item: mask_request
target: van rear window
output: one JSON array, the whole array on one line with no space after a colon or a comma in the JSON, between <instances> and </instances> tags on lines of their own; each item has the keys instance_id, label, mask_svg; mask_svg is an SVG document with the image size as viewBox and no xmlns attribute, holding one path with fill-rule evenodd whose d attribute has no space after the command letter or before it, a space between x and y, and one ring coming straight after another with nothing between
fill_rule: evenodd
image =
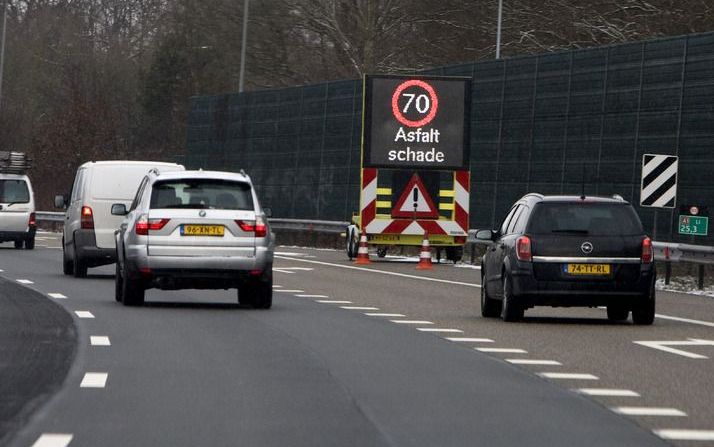
<instances>
[{"instance_id":1,"label":"van rear window","mask_svg":"<svg viewBox=\"0 0 714 447\"><path fill-rule=\"evenodd\" d=\"M28 203L30 200L29 190L27 184L24 180L12 180L7 179L3 180L0 180L0 202L5 203Z\"/></svg>"},{"instance_id":2,"label":"van rear window","mask_svg":"<svg viewBox=\"0 0 714 447\"><path fill-rule=\"evenodd\" d=\"M247 183L223 180L209 179L183 179L158 182L153 185L150 205L151 209L162 208L179 208L243 210L254 210L254 206L251 191L251 186Z\"/></svg>"},{"instance_id":3,"label":"van rear window","mask_svg":"<svg viewBox=\"0 0 714 447\"><path fill-rule=\"evenodd\" d=\"M611 235L622 236L643 234L642 226L638 216L630 204L606 203L594 203L590 202L574 203L543 202L536 205L528 225L527 232L533 234L564 234Z\"/></svg>"}]
</instances>

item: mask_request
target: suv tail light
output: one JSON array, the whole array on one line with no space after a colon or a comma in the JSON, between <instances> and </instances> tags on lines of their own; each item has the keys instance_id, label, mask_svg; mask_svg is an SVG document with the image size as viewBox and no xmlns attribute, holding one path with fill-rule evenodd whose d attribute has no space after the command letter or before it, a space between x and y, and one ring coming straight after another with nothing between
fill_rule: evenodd
<instances>
[{"instance_id":1,"label":"suv tail light","mask_svg":"<svg viewBox=\"0 0 714 447\"><path fill-rule=\"evenodd\" d=\"M147 236L149 231L155 231L160 230L171 220L167 218L156 218L148 219L148 216L146 214L142 214L137 220L135 224L135 231L137 235L142 235Z\"/></svg>"},{"instance_id":2,"label":"suv tail light","mask_svg":"<svg viewBox=\"0 0 714 447\"><path fill-rule=\"evenodd\" d=\"M641 262L647 264L653 262L653 251L652 242L649 237L645 237L642 242L642 247Z\"/></svg>"},{"instance_id":3,"label":"suv tail light","mask_svg":"<svg viewBox=\"0 0 714 447\"><path fill-rule=\"evenodd\" d=\"M522 236L517 239L516 244L516 253L518 261L525 261L529 262L532 261L531 244L531 239L527 236Z\"/></svg>"},{"instance_id":4,"label":"suv tail light","mask_svg":"<svg viewBox=\"0 0 714 447\"><path fill-rule=\"evenodd\" d=\"M82 206L81 211L80 219L80 223L81 229L94 229L93 212L91 207L87 206Z\"/></svg>"},{"instance_id":5,"label":"suv tail light","mask_svg":"<svg viewBox=\"0 0 714 447\"><path fill-rule=\"evenodd\" d=\"M239 220L235 220L236 224L240 227L242 231L249 232L254 232L256 237L265 237L267 234L267 226L264 220L261 216L257 216L255 221Z\"/></svg>"},{"instance_id":6,"label":"suv tail light","mask_svg":"<svg viewBox=\"0 0 714 447\"><path fill-rule=\"evenodd\" d=\"M29 217L28 226L33 227L37 226L36 225L36 213L32 212Z\"/></svg>"}]
</instances>

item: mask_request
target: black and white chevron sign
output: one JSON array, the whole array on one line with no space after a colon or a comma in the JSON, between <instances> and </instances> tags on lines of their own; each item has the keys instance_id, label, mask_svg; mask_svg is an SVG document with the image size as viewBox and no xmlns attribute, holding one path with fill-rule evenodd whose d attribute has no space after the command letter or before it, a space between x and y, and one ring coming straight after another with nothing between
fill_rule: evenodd
<instances>
[{"instance_id":1,"label":"black and white chevron sign","mask_svg":"<svg viewBox=\"0 0 714 447\"><path fill-rule=\"evenodd\" d=\"M647 154L643 154L641 190L640 199L640 205L644 207L670 208L674 208L676 203L678 164L678 157L669 155Z\"/></svg>"}]
</instances>

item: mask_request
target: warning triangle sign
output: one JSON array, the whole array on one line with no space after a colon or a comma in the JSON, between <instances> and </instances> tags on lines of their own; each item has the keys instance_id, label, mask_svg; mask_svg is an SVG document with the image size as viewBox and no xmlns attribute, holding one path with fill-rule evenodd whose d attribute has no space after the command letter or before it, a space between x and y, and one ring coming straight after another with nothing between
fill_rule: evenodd
<instances>
[{"instance_id":1,"label":"warning triangle sign","mask_svg":"<svg viewBox=\"0 0 714 447\"><path fill-rule=\"evenodd\" d=\"M415 173L407 184L400 198L392 210L392 217L411 218L428 218L437 219L439 216L438 210L428 192L420 177Z\"/></svg>"}]
</instances>

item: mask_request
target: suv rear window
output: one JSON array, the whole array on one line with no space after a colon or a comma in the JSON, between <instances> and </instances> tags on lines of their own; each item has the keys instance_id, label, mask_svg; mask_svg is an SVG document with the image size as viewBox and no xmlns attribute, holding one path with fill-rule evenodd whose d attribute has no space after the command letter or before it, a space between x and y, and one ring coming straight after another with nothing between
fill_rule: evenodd
<instances>
[{"instance_id":1,"label":"suv rear window","mask_svg":"<svg viewBox=\"0 0 714 447\"><path fill-rule=\"evenodd\" d=\"M164 181L158 182L153 185L150 204L151 209L162 208L194 208L199 209L203 208L235 210L254 210L250 183L210 179L182 179L180 180Z\"/></svg>"},{"instance_id":2,"label":"suv rear window","mask_svg":"<svg viewBox=\"0 0 714 447\"><path fill-rule=\"evenodd\" d=\"M565 234L610 235L626 236L631 235L639 235L643 233L642 225L633 208L628 204L606 203L553 203L543 202L535 205L527 230L530 234L546 234L561 233Z\"/></svg>"},{"instance_id":3,"label":"suv rear window","mask_svg":"<svg viewBox=\"0 0 714 447\"><path fill-rule=\"evenodd\" d=\"M5 203L28 203L30 200L29 191L26 182L23 180L0 180L0 202Z\"/></svg>"}]
</instances>

